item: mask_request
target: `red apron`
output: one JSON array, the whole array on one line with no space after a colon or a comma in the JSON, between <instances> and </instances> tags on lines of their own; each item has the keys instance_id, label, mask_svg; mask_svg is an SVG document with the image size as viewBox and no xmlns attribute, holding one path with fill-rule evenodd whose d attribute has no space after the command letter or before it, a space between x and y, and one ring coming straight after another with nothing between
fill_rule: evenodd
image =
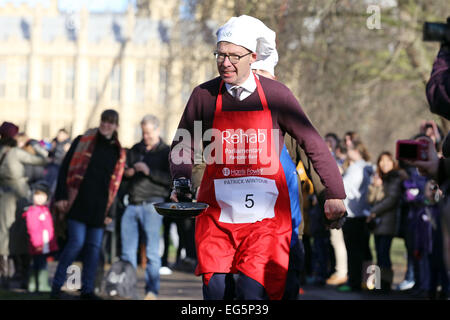
<instances>
[{"instance_id":1,"label":"red apron","mask_svg":"<svg viewBox=\"0 0 450 320\"><path fill-rule=\"evenodd\" d=\"M274 142L279 137L271 135L273 127L271 114L260 81L255 77L259 96L263 107L262 111L222 111L222 96L223 80L220 85L213 124L213 129L218 129L222 136L222 149L223 163L207 164L199 192L198 201L208 203L210 207L196 219L196 241L198 260L196 275L204 274L204 282L208 282L213 273L242 273L263 285L270 299L281 299L284 291L289 260L289 253L292 230L289 195L286 180Z\"/></svg>"}]
</instances>

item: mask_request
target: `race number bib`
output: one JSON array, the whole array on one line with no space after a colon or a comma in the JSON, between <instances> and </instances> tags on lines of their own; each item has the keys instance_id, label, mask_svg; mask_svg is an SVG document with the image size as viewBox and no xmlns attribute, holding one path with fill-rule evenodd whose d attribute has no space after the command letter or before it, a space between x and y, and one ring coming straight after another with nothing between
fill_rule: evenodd
<instances>
[{"instance_id":1,"label":"race number bib","mask_svg":"<svg viewBox=\"0 0 450 320\"><path fill-rule=\"evenodd\" d=\"M219 221L226 223L253 223L268 218L272 218L275 216L274 207L279 193L274 180L265 178L264 177L244 177L224 179L218 179L214 180L215 188L215 193L216 199L221 209Z\"/></svg>"}]
</instances>

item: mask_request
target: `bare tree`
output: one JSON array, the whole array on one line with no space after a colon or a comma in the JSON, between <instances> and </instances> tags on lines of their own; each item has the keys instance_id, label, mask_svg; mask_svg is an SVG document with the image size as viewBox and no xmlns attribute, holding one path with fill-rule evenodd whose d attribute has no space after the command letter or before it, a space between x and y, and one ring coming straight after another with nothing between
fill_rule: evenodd
<instances>
[{"instance_id":1,"label":"bare tree","mask_svg":"<svg viewBox=\"0 0 450 320\"><path fill-rule=\"evenodd\" d=\"M211 49L215 43L215 29L231 17L246 14L257 17L277 33L277 47L280 58L276 71L278 78L292 90L321 134L332 131L340 135L349 130L358 131L369 146L374 156L382 150L393 150L397 139L410 137L419 131L420 121L425 119L438 121L445 134L448 130L448 123L429 112L425 94L425 85L428 80L434 58L438 50L438 44L422 42L422 25L426 20L444 21L443 12L450 12L450 2L444 0L432 1L422 0L372 1L350 0L312 0L308 1L290 0L180 0L180 5L188 6L191 13L190 19L178 20L178 29L190 30L174 41L189 43L189 50L183 50L185 66L194 72L206 65L211 67ZM370 29L367 24L370 14L367 9L371 3L380 6L380 29ZM381 1L391 5L381 7Z\"/></svg>"}]
</instances>

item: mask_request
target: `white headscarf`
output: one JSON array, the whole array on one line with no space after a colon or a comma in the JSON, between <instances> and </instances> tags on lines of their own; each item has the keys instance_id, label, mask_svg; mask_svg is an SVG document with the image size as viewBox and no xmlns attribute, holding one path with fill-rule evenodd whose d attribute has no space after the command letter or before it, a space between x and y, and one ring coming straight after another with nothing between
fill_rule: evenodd
<instances>
[{"instance_id":1,"label":"white headscarf","mask_svg":"<svg viewBox=\"0 0 450 320\"><path fill-rule=\"evenodd\" d=\"M275 42L276 34L261 21L253 17L245 15L230 18L223 26L218 29L217 33L217 43L224 41L229 42L244 47L253 52L257 52L257 58L256 62L252 64L252 68L265 70L274 75L274 68L278 61L278 55Z\"/></svg>"},{"instance_id":2,"label":"white headscarf","mask_svg":"<svg viewBox=\"0 0 450 320\"><path fill-rule=\"evenodd\" d=\"M261 50L261 53L257 48L257 60L252 64L251 68L257 70L264 70L268 72L273 76L275 76L274 69L277 64L278 60L278 54L276 49L274 45L273 47L270 51L265 48Z\"/></svg>"}]
</instances>

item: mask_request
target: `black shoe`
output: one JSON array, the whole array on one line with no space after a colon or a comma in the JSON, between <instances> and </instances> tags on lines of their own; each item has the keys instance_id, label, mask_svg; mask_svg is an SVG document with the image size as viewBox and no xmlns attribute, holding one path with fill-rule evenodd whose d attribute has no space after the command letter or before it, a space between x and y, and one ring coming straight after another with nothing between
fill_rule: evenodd
<instances>
[{"instance_id":1,"label":"black shoe","mask_svg":"<svg viewBox=\"0 0 450 320\"><path fill-rule=\"evenodd\" d=\"M80 300L103 300L102 298L96 295L92 292L88 293L81 293L80 296Z\"/></svg>"},{"instance_id":2,"label":"black shoe","mask_svg":"<svg viewBox=\"0 0 450 320\"><path fill-rule=\"evenodd\" d=\"M428 294L428 299L431 300L436 300L437 298L437 291L429 291Z\"/></svg>"},{"instance_id":3,"label":"black shoe","mask_svg":"<svg viewBox=\"0 0 450 320\"><path fill-rule=\"evenodd\" d=\"M55 300L61 300L62 296L61 298L61 291L60 289L56 289L52 288L52 290L50 294L50 299Z\"/></svg>"},{"instance_id":4,"label":"black shoe","mask_svg":"<svg viewBox=\"0 0 450 320\"><path fill-rule=\"evenodd\" d=\"M440 291L438 295L437 294L437 299L440 300L448 300L448 293L443 291Z\"/></svg>"},{"instance_id":5,"label":"black shoe","mask_svg":"<svg viewBox=\"0 0 450 320\"><path fill-rule=\"evenodd\" d=\"M418 289L411 293L410 296L411 298L416 299L426 300L430 299L430 293L425 290L421 289Z\"/></svg>"}]
</instances>

